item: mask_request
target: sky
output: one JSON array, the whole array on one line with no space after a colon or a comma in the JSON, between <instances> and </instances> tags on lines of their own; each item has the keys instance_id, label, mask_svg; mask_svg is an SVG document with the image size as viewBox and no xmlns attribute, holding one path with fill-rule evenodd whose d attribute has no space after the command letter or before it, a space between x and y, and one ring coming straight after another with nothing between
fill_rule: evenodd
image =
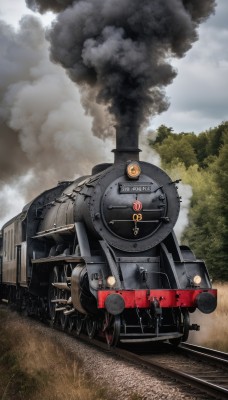
<instances>
[{"instance_id":1,"label":"sky","mask_svg":"<svg viewBox=\"0 0 228 400\"><path fill-rule=\"evenodd\" d=\"M14 27L20 29L20 36L17 40L9 29L5 31L7 42L1 41L5 60L0 59L6 79L0 85L4 93L4 112L8 114L9 131L0 130L0 152L1 162L5 155L2 165L6 167L6 173L0 169L0 226L20 211L26 202L42 191L52 186L59 180L72 179L79 175L90 173L91 168L94 164L113 161L111 150L114 146L112 141L108 139L104 143L102 139L92 135L92 118L87 115L80 103L80 94L75 84L67 76L62 67L51 64L49 60L48 48L44 41L41 28L36 24L29 29L31 37L26 36L29 21L20 26L19 22L25 14L35 15L32 11L26 8L24 0L0 0L0 19ZM217 0L216 13L200 26L198 40L183 59L171 62L179 72L172 84L165 89L170 103L169 109L151 120L147 130L155 130L162 124L173 128L174 132L193 132L198 133L218 125L228 118L227 106L228 102L228 54L227 50L228 36L228 0ZM140 146L143 150L141 159L159 165L159 157L148 148L145 136L141 137ZM49 25L54 17L50 12L44 15L36 14L43 26ZM12 72L18 79L15 84L7 85L8 64L12 66ZM185 208L187 211L191 193L181 193L187 204ZM103 119L103 114L96 105L96 111ZM11 159L6 155L10 145L11 151ZM4 139L10 142L4 147ZM13 51L7 46L13 44ZM28 69L23 73L23 67Z\"/></svg>"},{"instance_id":2,"label":"sky","mask_svg":"<svg viewBox=\"0 0 228 400\"><path fill-rule=\"evenodd\" d=\"M178 71L178 74L171 85L166 88L166 93L169 99L170 105L169 109L151 120L150 125L150 129L155 129L163 124L174 129L174 132L192 132L199 133L212 127L216 126L228 118L228 53L227 49L228 37L228 0L217 0L217 6L215 15L213 15L204 23L199 27L199 40L195 42L192 48L183 59L173 61L172 63ZM27 14L33 14L26 6L23 0L9 0L11 1L0 0L0 18L13 25L16 26L22 15ZM52 16L50 12L41 17L44 24L50 23Z\"/></svg>"},{"instance_id":3,"label":"sky","mask_svg":"<svg viewBox=\"0 0 228 400\"><path fill-rule=\"evenodd\" d=\"M227 48L228 38L228 0L217 0L217 6L215 15L213 15L204 23L199 27L199 39L188 52L184 58L173 63L178 70L178 74L173 83L165 89L171 103L168 111L156 117L151 123L153 130L162 124L173 128L175 132L193 132L198 133L218 125L223 121L228 120L228 52Z\"/></svg>"}]
</instances>

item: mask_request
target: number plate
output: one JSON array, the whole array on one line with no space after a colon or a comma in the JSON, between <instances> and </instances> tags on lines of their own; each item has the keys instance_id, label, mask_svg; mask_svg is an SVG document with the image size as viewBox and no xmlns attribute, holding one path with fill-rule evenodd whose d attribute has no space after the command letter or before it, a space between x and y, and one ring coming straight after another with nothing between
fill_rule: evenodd
<instances>
[{"instance_id":1,"label":"number plate","mask_svg":"<svg viewBox=\"0 0 228 400\"><path fill-rule=\"evenodd\" d=\"M122 194L126 194L143 193L152 193L152 184L144 183L119 183L119 192Z\"/></svg>"}]
</instances>

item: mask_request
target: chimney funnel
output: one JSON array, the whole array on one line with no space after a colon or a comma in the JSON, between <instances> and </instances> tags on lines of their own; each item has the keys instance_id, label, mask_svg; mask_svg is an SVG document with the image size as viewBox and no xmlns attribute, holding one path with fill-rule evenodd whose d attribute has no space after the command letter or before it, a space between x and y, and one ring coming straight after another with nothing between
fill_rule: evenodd
<instances>
[{"instance_id":1,"label":"chimney funnel","mask_svg":"<svg viewBox=\"0 0 228 400\"><path fill-rule=\"evenodd\" d=\"M114 163L123 162L130 160L140 161L139 160L139 152L142 152L141 151L138 147L138 132L134 130L130 130L130 129L125 127L122 131L122 129L118 127L116 127L116 149L112 150L114 153Z\"/></svg>"}]
</instances>

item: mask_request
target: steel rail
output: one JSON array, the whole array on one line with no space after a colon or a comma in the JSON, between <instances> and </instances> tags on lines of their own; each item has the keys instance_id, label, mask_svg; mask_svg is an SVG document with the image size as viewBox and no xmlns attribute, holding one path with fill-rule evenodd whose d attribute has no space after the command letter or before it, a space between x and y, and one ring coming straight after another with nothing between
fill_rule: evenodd
<instances>
[{"instance_id":1,"label":"steel rail","mask_svg":"<svg viewBox=\"0 0 228 400\"><path fill-rule=\"evenodd\" d=\"M228 371L222 371L222 368L219 372L223 374L223 379L227 384L227 388L223 386L210 382L206 379L203 379L197 376L192 373L186 373L174 368L167 366L170 362L169 355L167 355L167 364L161 363L152 359L148 360L145 355L139 355L131 351L127 350L117 347L108 349L107 344L96 339L90 339L85 335L83 334L76 338L91 345L91 346L95 346L106 352L107 352L129 362L130 362L154 372L156 372L163 376L176 380L183 384L187 384L194 388L198 389L202 394L206 394L215 398L215 399L228 400ZM202 353L199 353L202 361ZM216 379L216 371L214 371L215 377ZM194 357L196 356L194 353Z\"/></svg>"},{"instance_id":2,"label":"steel rail","mask_svg":"<svg viewBox=\"0 0 228 400\"><path fill-rule=\"evenodd\" d=\"M156 371L160 373L165 376L170 377L185 384L188 384L193 387L199 389L202 393L206 393L211 396L217 399L228 400L228 388L218 385L207 380L196 376L190 373L186 373L174 368L167 366L169 363L169 356L167 356L167 364L160 363L156 361L152 360L148 360L143 356L121 349L116 349L112 350L112 352L122 358L126 359L144 367L151 370ZM228 387L228 371L224 373L223 378L226 382ZM216 371L215 374L216 377Z\"/></svg>"},{"instance_id":3,"label":"steel rail","mask_svg":"<svg viewBox=\"0 0 228 400\"><path fill-rule=\"evenodd\" d=\"M186 351L190 353L195 354L200 356L201 355L211 361L218 361L221 365L223 364L228 366L228 353L227 353L209 348L189 343L181 343L181 344L178 348L178 349Z\"/></svg>"}]
</instances>

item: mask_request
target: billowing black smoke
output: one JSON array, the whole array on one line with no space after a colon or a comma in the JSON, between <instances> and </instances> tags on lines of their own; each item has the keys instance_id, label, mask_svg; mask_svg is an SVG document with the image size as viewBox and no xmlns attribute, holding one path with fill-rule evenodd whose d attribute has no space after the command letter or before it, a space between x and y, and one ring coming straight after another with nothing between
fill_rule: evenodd
<instances>
[{"instance_id":1,"label":"billowing black smoke","mask_svg":"<svg viewBox=\"0 0 228 400\"><path fill-rule=\"evenodd\" d=\"M164 92L164 87L171 83L176 74L170 63L171 57L183 57L197 39L197 27L203 21L215 10L215 0L93 0L72 1L50 0L27 0L28 5L42 12L46 10L61 11L58 16L49 33L49 39L51 43L51 56L54 61L62 64L69 74L71 78L85 89L89 89L94 94L97 102L105 104L114 118L118 136L117 141L121 147L127 138L128 146L137 147L137 138L139 130L148 123L148 118L167 109L168 105ZM99 136L99 130L94 133Z\"/></svg>"},{"instance_id":2,"label":"billowing black smoke","mask_svg":"<svg viewBox=\"0 0 228 400\"><path fill-rule=\"evenodd\" d=\"M41 13L43 13L46 11L50 11L58 12L63 10L68 6L74 3L74 0L47 0L49 1L43 0L38 0L40 1L32 0L26 0L27 5L33 10L37 10Z\"/></svg>"}]
</instances>

